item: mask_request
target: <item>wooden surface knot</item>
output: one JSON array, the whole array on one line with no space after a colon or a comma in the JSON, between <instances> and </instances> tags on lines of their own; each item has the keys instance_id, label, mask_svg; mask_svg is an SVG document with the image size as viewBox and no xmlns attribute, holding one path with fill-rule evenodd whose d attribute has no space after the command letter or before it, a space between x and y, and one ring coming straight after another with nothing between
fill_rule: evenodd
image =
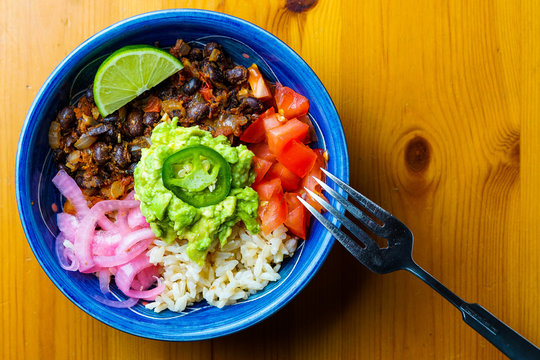
<instances>
[{"instance_id":1,"label":"wooden surface knot","mask_svg":"<svg viewBox=\"0 0 540 360\"><path fill-rule=\"evenodd\" d=\"M405 150L405 163L409 170L416 172L422 172L428 167L430 159L430 152L431 154L430 146L426 139L420 136L416 136L407 143Z\"/></svg>"},{"instance_id":2,"label":"wooden surface knot","mask_svg":"<svg viewBox=\"0 0 540 360\"><path fill-rule=\"evenodd\" d=\"M307 11L311 9L317 4L318 0L287 0L286 3L286 8L291 11L293 12L300 13Z\"/></svg>"},{"instance_id":3,"label":"wooden surface knot","mask_svg":"<svg viewBox=\"0 0 540 360\"><path fill-rule=\"evenodd\" d=\"M439 178L442 170L436 160L437 154L436 147L431 135L426 130L416 127L404 131L398 138L390 154L391 158L390 162L393 175L393 183L398 191L402 190L418 199L422 198L429 193L434 181Z\"/></svg>"}]
</instances>

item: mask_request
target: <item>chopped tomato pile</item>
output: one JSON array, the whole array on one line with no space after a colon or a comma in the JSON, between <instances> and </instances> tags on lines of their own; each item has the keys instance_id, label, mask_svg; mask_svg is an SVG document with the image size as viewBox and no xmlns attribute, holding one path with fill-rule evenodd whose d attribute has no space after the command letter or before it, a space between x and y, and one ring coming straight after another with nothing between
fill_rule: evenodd
<instances>
[{"instance_id":1,"label":"chopped tomato pile","mask_svg":"<svg viewBox=\"0 0 540 360\"><path fill-rule=\"evenodd\" d=\"M312 149L308 145L313 139L307 115L309 108L308 99L289 88L277 83L273 97L269 88L256 65L249 67L249 82L255 96L267 103L273 104L262 114L242 133L240 140L249 144L249 148L255 155L252 162L257 175L253 187L259 195L259 216L262 226L262 231L267 235L283 223L292 234L306 240L311 215L296 197L300 196L319 211L322 211L322 206L308 195L305 188L324 198L321 186L312 178L315 177L324 181L324 174L321 170L326 164L323 149Z\"/></svg>"}]
</instances>

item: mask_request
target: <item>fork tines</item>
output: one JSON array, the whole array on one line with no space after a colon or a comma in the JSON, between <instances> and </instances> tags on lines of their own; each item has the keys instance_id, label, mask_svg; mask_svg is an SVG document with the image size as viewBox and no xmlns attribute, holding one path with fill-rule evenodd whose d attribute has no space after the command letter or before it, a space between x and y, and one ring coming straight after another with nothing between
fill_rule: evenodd
<instances>
[{"instance_id":1,"label":"fork tines","mask_svg":"<svg viewBox=\"0 0 540 360\"><path fill-rule=\"evenodd\" d=\"M364 247L368 250L378 249L377 243L364 231L352 221L322 198L310 190L306 188L307 193L341 223L348 230L363 243ZM364 263L363 247L353 240L306 201L300 197L298 198L302 203L318 221L360 261ZM318 184L332 197L373 233L379 236L384 236L385 232L383 227L374 221L362 211L353 205L340 194L318 178L314 177ZM383 222L391 215L367 198L324 169L320 168L331 180L356 201Z\"/></svg>"}]
</instances>

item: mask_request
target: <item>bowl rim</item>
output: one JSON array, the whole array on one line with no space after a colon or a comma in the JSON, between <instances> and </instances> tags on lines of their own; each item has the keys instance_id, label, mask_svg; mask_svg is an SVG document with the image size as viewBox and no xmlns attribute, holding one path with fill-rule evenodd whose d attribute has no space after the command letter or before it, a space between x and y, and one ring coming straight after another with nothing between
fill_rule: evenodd
<instances>
[{"instance_id":1,"label":"bowl rim","mask_svg":"<svg viewBox=\"0 0 540 360\"><path fill-rule=\"evenodd\" d=\"M125 325L121 322L115 322L97 312L93 312L91 308L86 308L67 292L59 281L54 278L46 268L44 262L30 238L34 232L29 225L32 215L23 203L27 195L22 193L21 164L23 160L22 145L28 134L31 120L41 99L46 95L46 91L66 65L81 52L91 49L95 43L100 43L106 40L110 32L130 24L135 24L142 21L155 20L166 18L179 18L187 14L191 16L210 17L220 20L232 21L244 26L251 32L257 33L279 44L290 56L303 65L312 73L313 79L328 99L331 107L329 111L338 119L336 126L336 134L340 137L334 140L341 143L344 148L342 159L346 165L342 167L341 179L347 183L349 182L349 159L348 148L342 124L339 115L331 97L319 78L307 63L291 48L279 38L266 30L250 22L228 14L213 11L197 9L168 9L148 12L136 15L117 22L101 30L84 41L68 54L54 69L44 82L31 104L23 123L17 147L15 173L15 188L19 217L28 243L41 268L57 288L75 305L93 318L113 328L126 333L149 339L171 341L190 341L210 339L238 332L263 320L276 312L292 300L311 280L322 265L334 244L334 239L326 230L321 239L321 245L327 244L318 259L309 265L299 279L280 296L274 299L269 305L251 315L233 323L213 329L204 333L196 332L186 336L179 335L166 337L161 334L146 333Z\"/></svg>"}]
</instances>

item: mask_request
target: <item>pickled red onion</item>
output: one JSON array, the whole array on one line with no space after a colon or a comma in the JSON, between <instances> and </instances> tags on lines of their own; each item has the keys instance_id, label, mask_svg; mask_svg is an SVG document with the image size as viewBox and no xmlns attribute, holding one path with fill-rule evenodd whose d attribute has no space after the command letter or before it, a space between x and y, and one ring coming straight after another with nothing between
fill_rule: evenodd
<instances>
[{"instance_id":1,"label":"pickled red onion","mask_svg":"<svg viewBox=\"0 0 540 360\"><path fill-rule=\"evenodd\" d=\"M52 180L53 183L66 198L70 200L74 207L79 218L86 216L90 210L80 188L79 188L77 184L64 170L60 170ZM106 230L110 230L114 229L113 223L105 217L99 218L99 225Z\"/></svg>"},{"instance_id":2,"label":"pickled red onion","mask_svg":"<svg viewBox=\"0 0 540 360\"><path fill-rule=\"evenodd\" d=\"M103 270L98 272L99 284L100 289L103 294L109 293L110 292L109 288L110 280L111 273L107 270Z\"/></svg>"},{"instance_id":3,"label":"pickled red onion","mask_svg":"<svg viewBox=\"0 0 540 360\"><path fill-rule=\"evenodd\" d=\"M72 250L65 248L64 243L65 238L64 234L60 233L57 237L55 241L55 250L61 266L64 270L72 271L76 271L78 268L78 260L74 255ZM68 250L72 252L70 254Z\"/></svg>"},{"instance_id":4,"label":"pickled red onion","mask_svg":"<svg viewBox=\"0 0 540 360\"><path fill-rule=\"evenodd\" d=\"M58 187L62 194L72 202L76 211L76 216L64 213L57 214L57 222L60 232L56 240L55 249L62 268L71 271L78 271L84 273L91 273L96 272L99 278L100 289L104 293L108 293L111 276L114 275L117 286L130 299L123 301L115 301L95 296L96 300L113 307L130 307L136 304L139 299L153 300L165 287L157 277L159 273L158 268L149 262L145 252L156 237L139 209L139 201L135 199L134 191L128 194L124 200L102 200L89 209L81 191L73 179L65 171L61 171L53 178L53 183ZM107 218L106 213L117 212L114 222ZM159 282L155 288L146 291L156 280ZM67 249L64 244L72 243Z\"/></svg>"},{"instance_id":5,"label":"pickled red onion","mask_svg":"<svg viewBox=\"0 0 540 360\"><path fill-rule=\"evenodd\" d=\"M92 254L92 246L96 224L98 219L103 216L108 212L123 210L139 206L139 202L135 200L103 200L103 201L96 203L85 217L81 219L79 231L79 236L75 239L74 246L74 250L78 257L80 262L79 267L79 271L84 273L93 272L93 268L95 264Z\"/></svg>"},{"instance_id":6,"label":"pickled red onion","mask_svg":"<svg viewBox=\"0 0 540 360\"><path fill-rule=\"evenodd\" d=\"M129 213L127 218L128 226L132 228L141 227L149 227L149 225L146 220L140 209L140 207L136 208L131 209Z\"/></svg>"},{"instance_id":7,"label":"pickled red onion","mask_svg":"<svg viewBox=\"0 0 540 360\"><path fill-rule=\"evenodd\" d=\"M117 254L109 256L95 256L94 259L95 265L101 267L114 267L121 266L128 263L138 256L144 252L153 241L153 238L148 238L143 241L138 242L131 248L129 252L125 252L121 254Z\"/></svg>"},{"instance_id":8,"label":"pickled red onion","mask_svg":"<svg viewBox=\"0 0 540 360\"><path fill-rule=\"evenodd\" d=\"M151 301L164 290L165 286L158 278L158 284L156 288L150 290L140 291L131 289L133 281L138 273L147 268L153 266L149 261L147 255L143 253L134 259L129 263L119 267L115 277L115 282L118 287L126 296L139 298Z\"/></svg>"}]
</instances>

